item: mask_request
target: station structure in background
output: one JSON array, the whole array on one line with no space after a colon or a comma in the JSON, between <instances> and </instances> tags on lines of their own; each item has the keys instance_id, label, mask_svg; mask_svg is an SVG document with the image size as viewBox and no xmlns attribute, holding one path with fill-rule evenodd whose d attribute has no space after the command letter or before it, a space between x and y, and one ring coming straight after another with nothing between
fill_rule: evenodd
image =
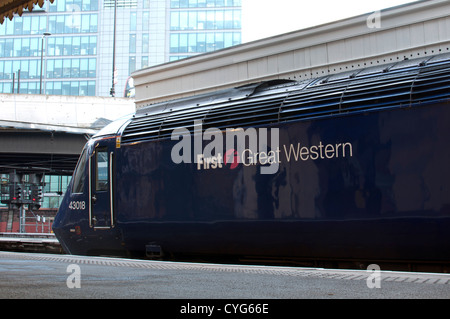
<instances>
[{"instance_id":1,"label":"station structure in background","mask_svg":"<svg viewBox=\"0 0 450 319\"><path fill-rule=\"evenodd\" d=\"M42 232L44 227L47 228L51 221L51 217L41 216L36 214L41 206L43 199L43 190L44 180L43 182L44 172L39 173L33 172L27 174L13 170L6 177L2 177L1 190L1 203L7 205L9 211L17 210L19 213L19 233L26 233L26 208L35 218L35 232L38 233L38 227Z\"/></svg>"},{"instance_id":2,"label":"station structure in background","mask_svg":"<svg viewBox=\"0 0 450 319\"><path fill-rule=\"evenodd\" d=\"M60 202L69 182L79 156L88 138L110 122L135 110L134 100L127 98L93 97L17 94L0 94L2 113L0 121L0 179L1 194L0 217L0 232L49 233Z\"/></svg>"}]
</instances>

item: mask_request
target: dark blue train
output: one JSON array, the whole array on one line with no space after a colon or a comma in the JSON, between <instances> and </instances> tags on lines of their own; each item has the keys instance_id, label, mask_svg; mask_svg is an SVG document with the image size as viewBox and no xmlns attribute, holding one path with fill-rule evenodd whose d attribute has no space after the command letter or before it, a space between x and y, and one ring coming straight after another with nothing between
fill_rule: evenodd
<instances>
[{"instance_id":1,"label":"dark blue train","mask_svg":"<svg viewBox=\"0 0 450 319\"><path fill-rule=\"evenodd\" d=\"M85 146L53 225L54 232L66 251L72 254L142 255L181 258L196 256L215 258L328 261L450 263L450 53L400 61L299 82L275 80L157 104L142 108L130 117L112 123L92 138Z\"/></svg>"}]
</instances>

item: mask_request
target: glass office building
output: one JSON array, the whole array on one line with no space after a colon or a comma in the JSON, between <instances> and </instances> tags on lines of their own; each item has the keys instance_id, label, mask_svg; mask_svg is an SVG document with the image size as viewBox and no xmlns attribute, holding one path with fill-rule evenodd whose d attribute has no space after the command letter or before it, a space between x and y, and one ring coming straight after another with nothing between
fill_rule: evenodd
<instances>
[{"instance_id":1,"label":"glass office building","mask_svg":"<svg viewBox=\"0 0 450 319\"><path fill-rule=\"evenodd\" d=\"M113 78L114 4L116 5L115 65L116 69L115 88L117 98L122 96L126 81L130 74L137 69L176 60L198 54L224 48L241 43L241 0L58 0L53 3L45 2L42 8L36 7L31 13L26 11L21 17L15 16L12 21L7 19L0 27L0 93L15 93L71 95L109 96Z\"/></svg>"},{"instance_id":2,"label":"glass office building","mask_svg":"<svg viewBox=\"0 0 450 319\"><path fill-rule=\"evenodd\" d=\"M177 0L171 0L170 23L170 45L169 52L170 60L174 60L187 57L193 54L208 52L236 45L241 43L241 5L240 0L215 0L210 1L202 0L191 0L187 1Z\"/></svg>"}]
</instances>

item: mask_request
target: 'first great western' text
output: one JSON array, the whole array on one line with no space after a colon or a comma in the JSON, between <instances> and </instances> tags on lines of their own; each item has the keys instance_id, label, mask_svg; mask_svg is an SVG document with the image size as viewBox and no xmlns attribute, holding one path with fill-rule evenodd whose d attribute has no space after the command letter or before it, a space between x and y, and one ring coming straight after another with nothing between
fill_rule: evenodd
<instances>
[{"instance_id":1,"label":"'first great western' text","mask_svg":"<svg viewBox=\"0 0 450 319\"><path fill-rule=\"evenodd\" d=\"M261 174L274 174L278 171L281 162L328 160L349 157L353 157L353 143L343 141L331 143L327 143L321 140L313 144L308 144L297 141L291 143L280 145L279 128L242 128L232 129L228 128L223 132L216 128L209 128L203 132L200 121L195 121L193 135L186 127L173 130L171 140L179 140L173 147L171 153L172 161L177 164L182 163L195 163L197 170L205 170L226 168L235 169L241 165L245 167L259 165L261 170Z\"/></svg>"}]
</instances>

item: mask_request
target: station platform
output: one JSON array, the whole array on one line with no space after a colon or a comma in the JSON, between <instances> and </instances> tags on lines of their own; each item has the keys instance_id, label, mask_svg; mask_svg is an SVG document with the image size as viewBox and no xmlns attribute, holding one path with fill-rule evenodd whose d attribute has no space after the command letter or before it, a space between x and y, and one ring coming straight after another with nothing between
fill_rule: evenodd
<instances>
[{"instance_id":1,"label":"station platform","mask_svg":"<svg viewBox=\"0 0 450 319\"><path fill-rule=\"evenodd\" d=\"M63 253L62 247L57 239L53 233L22 233L4 232L0 232L0 250L9 251L29 252L48 253Z\"/></svg>"},{"instance_id":2,"label":"station platform","mask_svg":"<svg viewBox=\"0 0 450 319\"><path fill-rule=\"evenodd\" d=\"M177 305L167 317L179 317L183 299L197 300L190 305L202 306L201 299L217 299L212 304L224 314L225 306L219 299L243 300L248 299L267 300L290 299L450 299L450 274L359 270L340 270L317 268L236 265L154 261L101 257L90 257L67 255L7 252L0 252L0 298L20 299L24 298L95 299L101 298L116 299L180 299ZM271 302L267 302L270 313ZM198 310L204 308L191 308ZM247 300L246 304L252 303Z\"/></svg>"}]
</instances>

